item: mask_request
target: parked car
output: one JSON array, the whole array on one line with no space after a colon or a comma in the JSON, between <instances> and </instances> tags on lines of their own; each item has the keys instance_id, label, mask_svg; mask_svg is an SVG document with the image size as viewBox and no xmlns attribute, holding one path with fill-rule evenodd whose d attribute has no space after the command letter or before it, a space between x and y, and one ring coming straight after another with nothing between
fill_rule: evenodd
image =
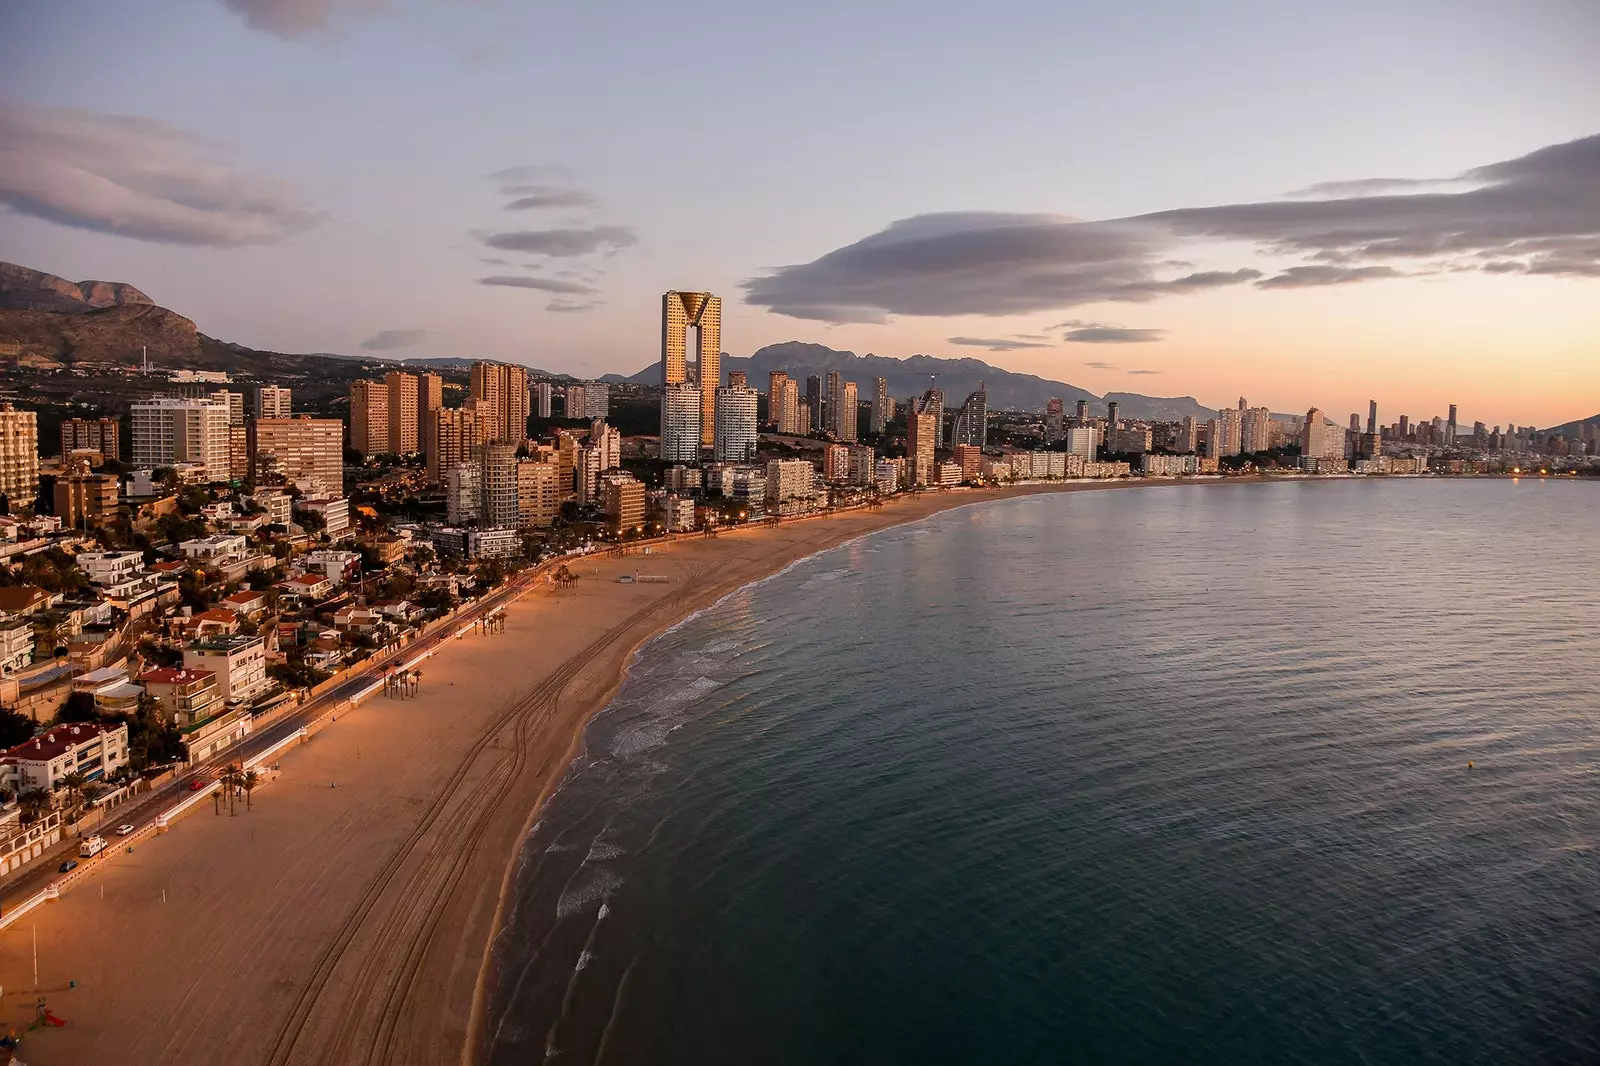
<instances>
[{"instance_id":1,"label":"parked car","mask_svg":"<svg viewBox=\"0 0 1600 1066\"><path fill-rule=\"evenodd\" d=\"M78 866L78 861L74 859L70 859L60 864L59 868L59 872L64 873L70 872Z\"/></svg>"},{"instance_id":2,"label":"parked car","mask_svg":"<svg viewBox=\"0 0 1600 1066\"><path fill-rule=\"evenodd\" d=\"M133 824L122 824L116 831L118 836L126 836L131 834L134 832L135 828Z\"/></svg>"}]
</instances>

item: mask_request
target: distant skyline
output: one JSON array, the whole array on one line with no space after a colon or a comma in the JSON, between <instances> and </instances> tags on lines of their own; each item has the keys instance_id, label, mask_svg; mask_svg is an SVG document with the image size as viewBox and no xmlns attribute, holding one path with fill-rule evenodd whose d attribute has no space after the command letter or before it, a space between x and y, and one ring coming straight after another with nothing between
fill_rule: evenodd
<instances>
[{"instance_id":1,"label":"distant skyline","mask_svg":"<svg viewBox=\"0 0 1600 1066\"><path fill-rule=\"evenodd\" d=\"M1600 411L1600 5L1581 0L1251 5L890 2L864 6L821 0L797 14L723 0L673 4L408 0L177 0L159 5L11 0L0 40L0 258L71 278L129 282L218 338L279 351L494 358L585 376L634 372L659 358L661 293L704 289L723 297L722 348L737 356L791 338L885 356L969 356L1087 388L1232 403L1241 393L1276 410L1367 411L1429 418L1458 403L1463 421L1553 425Z\"/></svg>"}]
</instances>

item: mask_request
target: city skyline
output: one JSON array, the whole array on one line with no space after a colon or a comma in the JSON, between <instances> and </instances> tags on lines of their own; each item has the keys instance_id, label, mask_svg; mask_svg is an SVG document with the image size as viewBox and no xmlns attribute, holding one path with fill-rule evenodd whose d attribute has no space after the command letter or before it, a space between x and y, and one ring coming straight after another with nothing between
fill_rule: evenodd
<instances>
[{"instance_id":1,"label":"city skyline","mask_svg":"<svg viewBox=\"0 0 1600 1066\"><path fill-rule=\"evenodd\" d=\"M1317 14L1160 9L1160 35L1138 14L1015 3L1003 15L952 8L915 22L826 3L780 36L763 13L703 2L692 19L627 4L625 39L571 5L533 13L492 5L191 0L149 13L98 3L70 13L31 0L17 5L0 56L0 235L10 260L76 280L128 281L214 336L267 350L492 359L587 377L636 371L650 360L657 294L683 284L724 295L724 350L739 356L791 338L884 355L967 356L1093 390L1194 397L1210 405L1243 391L1276 410L1360 411L1375 393L1387 408L1430 418L1449 396L1467 419L1549 426L1594 414L1600 227L1600 80L1590 68L1600 12L1554 1L1511 12L1488 5L1421 4L1402 13L1361 3ZM725 65L714 72L667 60L700 31L712 32ZM832 76L802 87L769 75L790 54L826 66ZM1205 25L1214 49L1180 47ZM658 122L660 99L672 100L673 123ZM562 109L526 106L559 92ZM682 168L646 165L677 151ZM415 68L453 72L417 82Z\"/></svg>"}]
</instances>

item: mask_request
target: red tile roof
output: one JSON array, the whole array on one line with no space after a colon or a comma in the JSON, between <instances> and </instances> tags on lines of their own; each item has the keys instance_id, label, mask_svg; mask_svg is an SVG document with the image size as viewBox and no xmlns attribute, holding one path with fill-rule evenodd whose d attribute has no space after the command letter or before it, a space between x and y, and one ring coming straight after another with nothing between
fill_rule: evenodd
<instances>
[{"instance_id":1,"label":"red tile roof","mask_svg":"<svg viewBox=\"0 0 1600 1066\"><path fill-rule=\"evenodd\" d=\"M56 758L70 749L88 742L96 737L125 728L122 724L112 725L93 723L68 723L52 727L31 740L7 750L2 757L9 759L36 761L46 761Z\"/></svg>"},{"instance_id":2,"label":"red tile roof","mask_svg":"<svg viewBox=\"0 0 1600 1066\"><path fill-rule=\"evenodd\" d=\"M136 680L141 683L156 683L160 684L179 683L201 680L207 677L215 677L215 672L211 670L168 667L163 667L147 671L137 676Z\"/></svg>"}]
</instances>

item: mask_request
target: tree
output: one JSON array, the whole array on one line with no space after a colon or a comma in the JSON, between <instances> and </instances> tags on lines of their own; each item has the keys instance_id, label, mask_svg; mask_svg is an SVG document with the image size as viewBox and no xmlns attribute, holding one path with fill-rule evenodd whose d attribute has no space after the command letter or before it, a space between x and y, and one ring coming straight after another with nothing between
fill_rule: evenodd
<instances>
[{"instance_id":1,"label":"tree","mask_svg":"<svg viewBox=\"0 0 1600 1066\"><path fill-rule=\"evenodd\" d=\"M24 823L30 823L37 820L42 811L50 807L50 795L42 789L35 788L21 793L17 799L22 812L21 819Z\"/></svg>"},{"instance_id":2,"label":"tree","mask_svg":"<svg viewBox=\"0 0 1600 1066\"><path fill-rule=\"evenodd\" d=\"M56 715L56 723L89 722L97 721L99 717L92 692L72 692Z\"/></svg>"},{"instance_id":3,"label":"tree","mask_svg":"<svg viewBox=\"0 0 1600 1066\"><path fill-rule=\"evenodd\" d=\"M260 776L258 772L252 769L243 773L239 778L239 784L244 790L247 801L247 810L251 809L251 797L254 789L260 782Z\"/></svg>"},{"instance_id":4,"label":"tree","mask_svg":"<svg viewBox=\"0 0 1600 1066\"><path fill-rule=\"evenodd\" d=\"M226 792L230 810L230 817L236 814L236 792L242 782L242 772L236 764L230 764L224 768L219 776L219 781L222 787Z\"/></svg>"},{"instance_id":5,"label":"tree","mask_svg":"<svg viewBox=\"0 0 1600 1066\"><path fill-rule=\"evenodd\" d=\"M87 782L86 776L78 771L73 771L61 776L58 780L58 787L65 789L67 795L68 807L76 807L81 799L84 787Z\"/></svg>"},{"instance_id":6,"label":"tree","mask_svg":"<svg viewBox=\"0 0 1600 1066\"><path fill-rule=\"evenodd\" d=\"M37 728L37 723L29 716L10 708L0 708L0 749L14 747L32 738Z\"/></svg>"}]
</instances>

